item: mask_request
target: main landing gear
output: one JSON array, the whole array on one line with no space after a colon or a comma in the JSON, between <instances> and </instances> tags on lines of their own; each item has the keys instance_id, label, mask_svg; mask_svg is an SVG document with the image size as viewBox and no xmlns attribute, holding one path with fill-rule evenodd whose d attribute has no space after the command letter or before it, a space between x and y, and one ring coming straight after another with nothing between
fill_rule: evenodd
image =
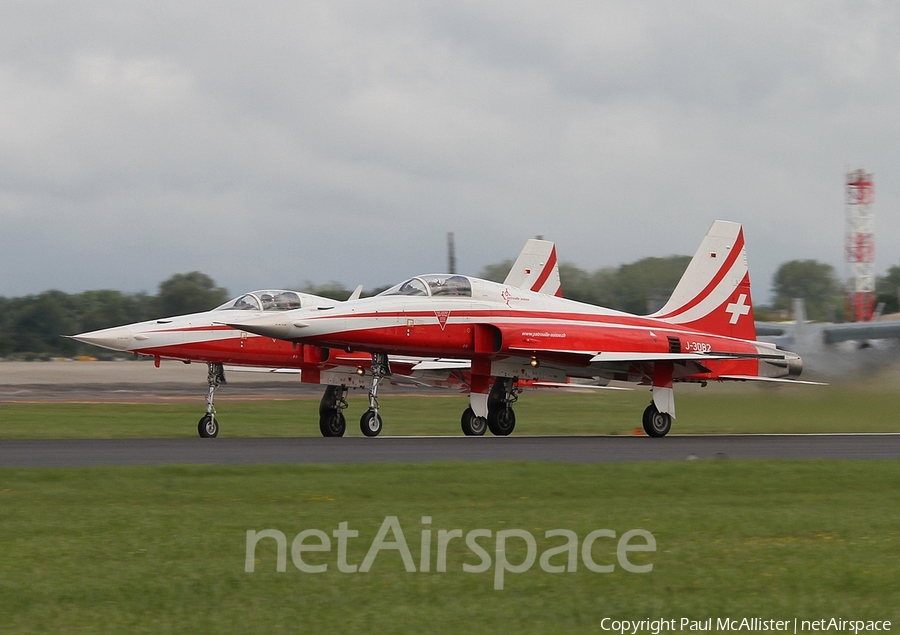
<instances>
[{"instance_id":1,"label":"main landing gear","mask_svg":"<svg viewBox=\"0 0 900 635\"><path fill-rule=\"evenodd\" d=\"M671 429L672 418L670 414L660 412L655 404L651 403L645 410L642 417L643 429L649 437L657 438L666 436Z\"/></svg>"},{"instance_id":2,"label":"main landing gear","mask_svg":"<svg viewBox=\"0 0 900 635\"><path fill-rule=\"evenodd\" d=\"M320 431L323 437L342 437L346 431L346 419L343 412L348 406L346 398L349 386L341 385L339 386L327 386L319 406L319 423ZM383 427L382 420L378 412L377 389L380 381L391 374L388 361L387 354L373 353L371 369L372 377L372 384L369 394L369 408L360 419L360 430L366 437L373 437L379 435Z\"/></svg>"},{"instance_id":3,"label":"main landing gear","mask_svg":"<svg viewBox=\"0 0 900 635\"><path fill-rule=\"evenodd\" d=\"M517 399L514 378L497 378L488 396L487 403L488 409L487 418L478 416L471 406L464 411L461 418L461 426L463 433L467 436L483 436L488 428L494 436L508 436L514 430L516 421L515 415L512 405Z\"/></svg>"},{"instance_id":4,"label":"main landing gear","mask_svg":"<svg viewBox=\"0 0 900 635\"><path fill-rule=\"evenodd\" d=\"M207 404L206 413L198 422L198 433L201 438L214 438L218 435L219 428L214 405L214 395L218 386L226 384L223 364L217 363L208 363L208 393L206 399Z\"/></svg>"},{"instance_id":5,"label":"main landing gear","mask_svg":"<svg viewBox=\"0 0 900 635\"><path fill-rule=\"evenodd\" d=\"M463 433L467 436L484 436L488 426L486 418L477 416L470 406L462 413L461 424Z\"/></svg>"},{"instance_id":6,"label":"main landing gear","mask_svg":"<svg viewBox=\"0 0 900 635\"><path fill-rule=\"evenodd\" d=\"M515 389L515 384L513 378L497 378L488 397L488 412L487 423L491 433L497 436L507 436L513 432L516 422L515 414L512 405L518 398Z\"/></svg>"},{"instance_id":7,"label":"main landing gear","mask_svg":"<svg viewBox=\"0 0 900 635\"><path fill-rule=\"evenodd\" d=\"M320 431L323 437L342 437L346 429L346 421L343 411L349 406L346 400L347 386L327 386L319 407L319 423Z\"/></svg>"},{"instance_id":8,"label":"main landing gear","mask_svg":"<svg viewBox=\"0 0 900 635\"><path fill-rule=\"evenodd\" d=\"M369 394L369 408L362 416L360 420L360 428L362 433L368 437L374 437L379 435L383 427L383 423L378 411L377 390L379 382L384 378L391 375L388 357L385 353L372 353L372 360L371 368L372 376L372 384Z\"/></svg>"}]
</instances>

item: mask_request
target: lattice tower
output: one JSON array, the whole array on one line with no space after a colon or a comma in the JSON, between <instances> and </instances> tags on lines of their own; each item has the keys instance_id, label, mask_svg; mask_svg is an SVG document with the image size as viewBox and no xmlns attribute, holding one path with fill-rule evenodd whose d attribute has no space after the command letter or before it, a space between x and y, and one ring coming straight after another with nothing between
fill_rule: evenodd
<instances>
[{"instance_id":1,"label":"lattice tower","mask_svg":"<svg viewBox=\"0 0 900 635\"><path fill-rule=\"evenodd\" d=\"M846 174L845 201L846 205L846 223L845 246L847 269L847 298L848 320L855 321L869 321L873 317L875 301L874 246L874 215L873 211L874 191L873 175L860 169Z\"/></svg>"}]
</instances>

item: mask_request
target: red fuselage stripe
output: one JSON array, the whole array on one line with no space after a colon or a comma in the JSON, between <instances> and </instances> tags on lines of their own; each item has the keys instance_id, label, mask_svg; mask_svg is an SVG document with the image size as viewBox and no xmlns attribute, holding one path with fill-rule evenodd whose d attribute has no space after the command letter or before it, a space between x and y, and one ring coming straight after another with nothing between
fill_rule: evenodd
<instances>
[{"instance_id":1,"label":"red fuselage stripe","mask_svg":"<svg viewBox=\"0 0 900 635\"><path fill-rule=\"evenodd\" d=\"M161 324L159 329L146 332L157 333L190 332L225 331L236 331L232 327L225 325L206 325L190 327L184 327L166 328Z\"/></svg>"},{"instance_id":2,"label":"red fuselage stripe","mask_svg":"<svg viewBox=\"0 0 900 635\"><path fill-rule=\"evenodd\" d=\"M509 323L502 323L497 326L514 326L519 324L518 320L527 320L526 325L536 328L546 322L560 322L559 327L566 326L565 322L585 322L616 327L640 327L662 329L697 330L685 326L667 323L657 318L629 315L604 315L570 312L530 311L484 309L486 310L453 310L452 315L457 321L461 318L468 318L473 321L487 320L492 322L505 318L514 320ZM341 318L349 320L404 318L434 318L434 311L420 310L409 311L385 311L340 315ZM334 316L322 317L327 320ZM317 318L312 318L311 323Z\"/></svg>"}]
</instances>

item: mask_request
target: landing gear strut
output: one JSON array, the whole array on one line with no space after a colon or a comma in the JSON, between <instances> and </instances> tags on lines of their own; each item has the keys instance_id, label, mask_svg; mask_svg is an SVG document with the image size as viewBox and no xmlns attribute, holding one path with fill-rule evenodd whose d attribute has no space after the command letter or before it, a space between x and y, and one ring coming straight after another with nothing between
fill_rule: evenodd
<instances>
[{"instance_id":1,"label":"landing gear strut","mask_svg":"<svg viewBox=\"0 0 900 635\"><path fill-rule=\"evenodd\" d=\"M347 386L327 386L319 407L319 421L320 431L323 437L342 437L346 429L346 419L342 411L348 407L346 399L347 391Z\"/></svg>"},{"instance_id":2,"label":"landing gear strut","mask_svg":"<svg viewBox=\"0 0 900 635\"><path fill-rule=\"evenodd\" d=\"M670 430L671 426L672 418L670 414L660 412L655 404L651 403L645 410L643 414L642 421L644 430L648 436L657 438L666 436Z\"/></svg>"},{"instance_id":3,"label":"landing gear strut","mask_svg":"<svg viewBox=\"0 0 900 635\"><path fill-rule=\"evenodd\" d=\"M362 416L360 420L360 428L362 433L368 437L375 437L382 431L383 423L378 411L377 388L380 381L391 374L387 355L383 353L373 353L371 369L372 375L372 386L369 392L369 408Z\"/></svg>"},{"instance_id":4,"label":"landing gear strut","mask_svg":"<svg viewBox=\"0 0 900 635\"><path fill-rule=\"evenodd\" d=\"M510 378L497 378L488 397L488 410L487 425L494 436L508 436L514 430L516 422L515 413L511 405L517 401L514 379Z\"/></svg>"},{"instance_id":5,"label":"landing gear strut","mask_svg":"<svg viewBox=\"0 0 900 635\"><path fill-rule=\"evenodd\" d=\"M208 393L206 399L207 406L205 414L198 423L198 433L201 438L216 438L219 428L215 415L214 398L215 392L218 386L226 384L223 365L219 363L208 363Z\"/></svg>"}]
</instances>

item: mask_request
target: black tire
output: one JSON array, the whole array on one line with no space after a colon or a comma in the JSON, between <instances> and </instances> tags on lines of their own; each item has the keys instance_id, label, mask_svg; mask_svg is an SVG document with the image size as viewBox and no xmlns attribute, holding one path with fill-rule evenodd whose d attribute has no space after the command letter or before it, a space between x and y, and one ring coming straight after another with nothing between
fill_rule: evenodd
<instances>
[{"instance_id":1,"label":"black tire","mask_svg":"<svg viewBox=\"0 0 900 635\"><path fill-rule=\"evenodd\" d=\"M217 421L213 415L207 414L200 419L198 423L198 433L201 438L214 438L218 435L219 427Z\"/></svg>"},{"instance_id":2,"label":"black tire","mask_svg":"<svg viewBox=\"0 0 900 635\"><path fill-rule=\"evenodd\" d=\"M496 436L507 436L512 433L515 427L516 421L514 410L510 407L489 411L487 420L488 426L491 432Z\"/></svg>"},{"instance_id":3,"label":"black tire","mask_svg":"<svg viewBox=\"0 0 900 635\"><path fill-rule=\"evenodd\" d=\"M326 411L326 412L320 416L320 431L323 437L342 437L346 430L346 420L344 414L339 410Z\"/></svg>"},{"instance_id":4,"label":"black tire","mask_svg":"<svg viewBox=\"0 0 900 635\"><path fill-rule=\"evenodd\" d=\"M462 430L466 436L482 436L485 434L487 427L487 420L483 417L477 417L471 407L469 407L462 413L461 424Z\"/></svg>"},{"instance_id":5,"label":"black tire","mask_svg":"<svg viewBox=\"0 0 900 635\"><path fill-rule=\"evenodd\" d=\"M670 414L666 413L661 413L652 402L645 410L642 418L642 422L644 430L649 437L658 438L666 436L670 431L672 419Z\"/></svg>"},{"instance_id":6,"label":"black tire","mask_svg":"<svg viewBox=\"0 0 900 635\"><path fill-rule=\"evenodd\" d=\"M327 385L319 406L320 420L330 413L338 409L338 404L342 394L342 386L337 386Z\"/></svg>"},{"instance_id":7,"label":"black tire","mask_svg":"<svg viewBox=\"0 0 900 635\"><path fill-rule=\"evenodd\" d=\"M379 414L373 410L367 410L362 416L360 420L360 429L363 434L368 437L374 437L379 435L382 430L383 424L382 420Z\"/></svg>"}]
</instances>

